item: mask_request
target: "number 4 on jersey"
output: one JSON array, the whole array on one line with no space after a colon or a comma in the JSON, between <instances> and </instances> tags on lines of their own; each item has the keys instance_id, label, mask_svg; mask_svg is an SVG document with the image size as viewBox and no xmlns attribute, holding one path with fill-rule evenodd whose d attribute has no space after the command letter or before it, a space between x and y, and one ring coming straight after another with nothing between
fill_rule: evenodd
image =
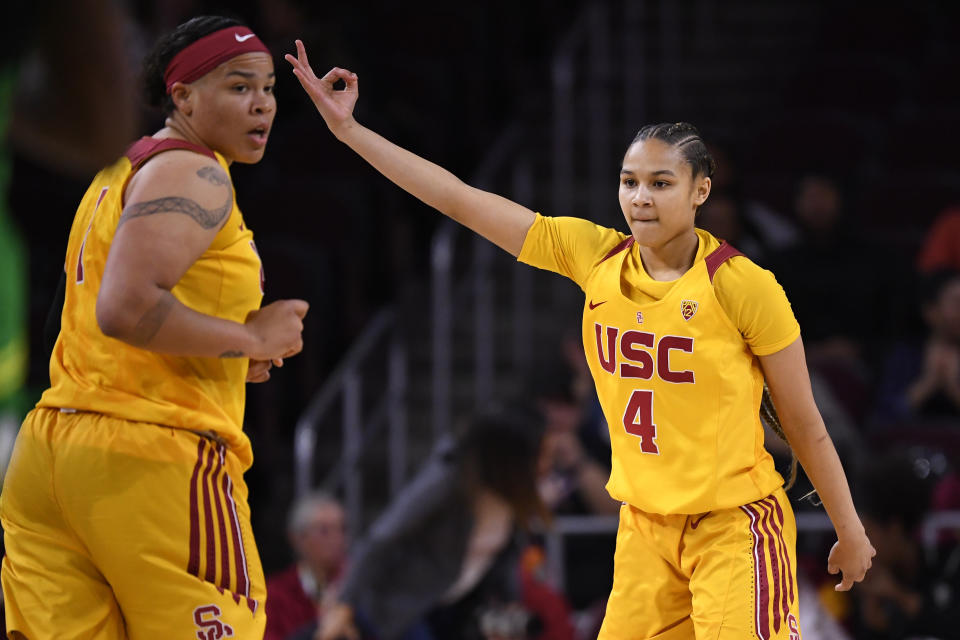
<instances>
[{"instance_id":1,"label":"number 4 on jersey","mask_svg":"<svg viewBox=\"0 0 960 640\"><path fill-rule=\"evenodd\" d=\"M628 402L623 418L623 423L626 433L640 437L640 447L642 452L652 454L659 454L659 449L656 440L656 426L653 421L653 390L634 390Z\"/></svg>"}]
</instances>

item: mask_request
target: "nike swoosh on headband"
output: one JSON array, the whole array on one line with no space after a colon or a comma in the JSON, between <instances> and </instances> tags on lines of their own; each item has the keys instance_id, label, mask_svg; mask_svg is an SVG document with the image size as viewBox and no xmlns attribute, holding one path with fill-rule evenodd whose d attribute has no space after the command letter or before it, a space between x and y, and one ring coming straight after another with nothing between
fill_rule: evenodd
<instances>
[{"instance_id":1,"label":"nike swoosh on headband","mask_svg":"<svg viewBox=\"0 0 960 640\"><path fill-rule=\"evenodd\" d=\"M254 37L254 34L249 34L242 36L238 34L234 34L237 41L238 42L243 42L250 38Z\"/></svg>"}]
</instances>

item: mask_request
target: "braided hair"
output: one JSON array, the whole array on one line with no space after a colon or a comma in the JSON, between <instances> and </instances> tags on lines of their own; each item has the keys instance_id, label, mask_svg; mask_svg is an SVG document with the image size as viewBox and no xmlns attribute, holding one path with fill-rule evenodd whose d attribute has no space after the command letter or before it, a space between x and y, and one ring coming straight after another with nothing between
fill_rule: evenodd
<instances>
[{"instance_id":1,"label":"braided hair","mask_svg":"<svg viewBox=\"0 0 960 640\"><path fill-rule=\"evenodd\" d=\"M664 123L647 125L640 129L631 144L651 139L656 139L672 146L677 147L686 162L690 165L694 179L701 176L712 177L717 167L716 162L710 153L698 130L694 125L684 122Z\"/></svg>"},{"instance_id":2,"label":"braided hair","mask_svg":"<svg viewBox=\"0 0 960 640\"><path fill-rule=\"evenodd\" d=\"M760 407L760 417L783 441L790 445L789 441L783 429L768 387L766 383L764 385ZM791 446L791 460L789 477L784 487L785 490L792 488L796 482L798 471L798 460Z\"/></svg>"}]
</instances>

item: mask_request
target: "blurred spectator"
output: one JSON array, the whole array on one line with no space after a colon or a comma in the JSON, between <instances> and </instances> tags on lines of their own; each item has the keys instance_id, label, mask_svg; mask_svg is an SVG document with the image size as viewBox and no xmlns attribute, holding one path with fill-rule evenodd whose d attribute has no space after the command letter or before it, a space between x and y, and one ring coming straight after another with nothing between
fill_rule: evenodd
<instances>
[{"instance_id":1,"label":"blurred spectator","mask_svg":"<svg viewBox=\"0 0 960 640\"><path fill-rule=\"evenodd\" d=\"M538 368L533 380L531 395L544 417L546 426L540 463L540 493L554 514L572 516L595 515L617 515L621 504L607 494L606 485L609 478L611 453L608 428L599 405L591 378L587 378L588 385L581 384L580 363L586 364L580 339L571 333L562 339L564 361ZM598 626L603 614L603 605L612 585L615 537L612 533L568 536L564 540L564 562L568 579L564 590L572 605L583 613L582 624L587 627Z\"/></svg>"},{"instance_id":2,"label":"blurred spectator","mask_svg":"<svg viewBox=\"0 0 960 640\"><path fill-rule=\"evenodd\" d=\"M100 0L53 1L46 3L17 2L5 4L0 36L0 151L0 477L2 481L20 423L32 400L24 391L29 352L29 272L26 245L10 211L11 150L13 145L61 170L95 171L119 154L134 135L133 76L123 51L123 32L127 16L123 3Z\"/></svg>"},{"instance_id":3,"label":"blurred spectator","mask_svg":"<svg viewBox=\"0 0 960 640\"><path fill-rule=\"evenodd\" d=\"M571 620L570 606L565 597L550 586L547 580L547 571L546 558L541 546L532 543L521 553L520 572L522 603L525 609L536 616L538 631L529 635L537 640L573 640L574 630Z\"/></svg>"},{"instance_id":4,"label":"blurred spectator","mask_svg":"<svg viewBox=\"0 0 960 640\"><path fill-rule=\"evenodd\" d=\"M767 251L778 251L789 247L798 242L801 234L795 223L780 213L757 201L744 196L738 163L722 146L707 145L717 164L717 169L712 178L712 193L705 206L717 195L721 196L718 200L729 198L735 203L739 221L738 226L747 231L749 236L739 244L721 232L715 232L707 226L699 225L716 236L727 240L755 261ZM750 252L754 250L758 251L758 256ZM752 246L753 241L757 242L758 246Z\"/></svg>"},{"instance_id":5,"label":"blurred spectator","mask_svg":"<svg viewBox=\"0 0 960 640\"><path fill-rule=\"evenodd\" d=\"M318 620L322 619L324 607L336 601L341 577L346 564L347 550L345 515L341 504L329 494L314 493L296 501L291 509L287 526L288 538L296 560L288 569L267 578L267 622L264 640L286 640L309 628L316 628Z\"/></svg>"},{"instance_id":6,"label":"blurred spectator","mask_svg":"<svg viewBox=\"0 0 960 640\"><path fill-rule=\"evenodd\" d=\"M28 364L29 273L26 246L10 211L11 148L60 171L91 174L117 157L134 136L135 121L133 72L124 48L124 32L128 24L124 4L100 0L54 1L46 4L17 2L6 8L0 44L0 137L5 139L0 151L0 474L1 478L21 420L32 401L23 390Z\"/></svg>"},{"instance_id":7,"label":"blurred spectator","mask_svg":"<svg viewBox=\"0 0 960 640\"><path fill-rule=\"evenodd\" d=\"M851 640L849 634L845 632L839 622L824 605L818 596L817 590L806 575L798 572L797 581L799 596L799 601L803 603L802 620L802 631L804 640Z\"/></svg>"},{"instance_id":8,"label":"blurred spectator","mask_svg":"<svg viewBox=\"0 0 960 640\"><path fill-rule=\"evenodd\" d=\"M794 203L796 218L802 229L802 238L794 245L772 255L768 264L787 294L803 332L806 354L812 368L819 370L854 419L860 421L867 411L868 389L867 369L863 361L864 352L873 345L884 320L879 312L879 278L876 262L861 234L846 221L843 198L839 185L831 178L821 175L807 175L799 182Z\"/></svg>"},{"instance_id":9,"label":"blurred spectator","mask_svg":"<svg viewBox=\"0 0 960 640\"><path fill-rule=\"evenodd\" d=\"M946 209L938 215L927 234L917 260L918 269L925 274L944 269L960 271L960 205Z\"/></svg>"},{"instance_id":10,"label":"blurred spectator","mask_svg":"<svg viewBox=\"0 0 960 640\"><path fill-rule=\"evenodd\" d=\"M750 222L745 218L740 200L733 193L714 189L707 200L698 210L697 226L709 232L720 239L725 240L756 262L762 263L765 251L762 243Z\"/></svg>"},{"instance_id":11,"label":"blurred spectator","mask_svg":"<svg viewBox=\"0 0 960 640\"><path fill-rule=\"evenodd\" d=\"M316 637L321 640L368 637L386 640L398 639L532 637L482 633L481 618L499 629L501 623L533 620L518 614L522 595L518 577L521 532L537 518L550 519L537 491L537 458L540 449L541 429L532 413L491 410L473 419L459 437L442 439L430 460L380 517L357 548L343 585L340 603L329 610Z\"/></svg>"},{"instance_id":12,"label":"blurred spectator","mask_svg":"<svg viewBox=\"0 0 960 640\"><path fill-rule=\"evenodd\" d=\"M930 490L914 471L912 462L904 456L893 455L869 460L859 474L855 485L858 490L857 503L861 511L865 530L878 552L864 581L850 592L854 600L852 627L858 640L890 640L917 637L945 640L956 637L955 615L960 584L955 569L952 576L946 573L950 568L937 562L925 563L918 534L929 500Z\"/></svg>"},{"instance_id":13,"label":"blurred spectator","mask_svg":"<svg viewBox=\"0 0 960 640\"><path fill-rule=\"evenodd\" d=\"M617 514L620 504L609 497L605 488L610 472L610 448L608 435L597 433L592 423L586 423L585 406L574 397L574 376L563 362L542 368L534 379L533 398L545 421L545 431L540 462L540 492L546 504L556 514ZM601 426L606 429L605 421Z\"/></svg>"},{"instance_id":14,"label":"blurred spectator","mask_svg":"<svg viewBox=\"0 0 960 640\"><path fill-rule=\"evenodd\" d=\"M960 418L960 271L938 271L925 278L920 288L921 298L921 313L929 331L921 344L902 343L896 346L886 360L880 386L877 421L881 423L897 422L917 418L937 420Z\"/></svg>"},{"instance_id":15,"label":"blurred spectator","mask_svg":"<svg viewBox=\"0 0 960 640\"><path fill-rule=\"evenodd\" d=\"M810 376L812 393L830 436L845 467L856 468L864 448L863 437L850 415L824 377L817 370L810 370ZM765 447L773 457L777 468L784 478L788 478L793 452L787 443L763 420L765 439ZM796 484L789 492L791 496L805 496L814 489L800 466L798 473ZM795 510L821 509L815 501L804 500L794 504Z\"/></svg>"}]
</instances>

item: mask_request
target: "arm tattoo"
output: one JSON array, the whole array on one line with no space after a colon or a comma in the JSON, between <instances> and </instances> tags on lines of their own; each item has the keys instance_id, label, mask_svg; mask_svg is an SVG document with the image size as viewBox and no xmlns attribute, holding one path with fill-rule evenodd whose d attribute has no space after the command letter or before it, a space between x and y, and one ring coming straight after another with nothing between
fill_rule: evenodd
<instances>
[{"instance_id":1,"label":"arm tattoo","mask_svg":"<svg viewBox=\"0 0 960 640\"><path fill-rule=\"evenodd\" d=\"M206 166L197 171L198 176L218 186L226 186L228 191L226 202L221 207L214 209L205 209L194 200L187 198L173 196L160 198L144 202L133 203L124 208L117 229L127 221L134 218L161 213L181 213L190 217L204 229L211 229L223 224L233 206L232 191L229 179L224 171L218 167Z\"/></svg>"},{"instance_id":2,"label":"arm tattoo","mask_svg":"<svg viewBox=\"0 0 960 640\"><path fill-rule=\"evenodd\" d=\"M197 175L218 186L227 185L230 183L229 179L221 167L206 166L197 171Z\"/></svg>"},{"instance_id":3,"label":"arm tattoo","mask_svg":"<svg viewBox=\"0 0 960 640\"><path fill-rule=\"evenodd\" d=\"M135 346L144 347L149 344L159 331L173 307L176 301L171 293L165 292L154 306L144 313L132 331L129 342Z\"/></svg>"},{"instance_id":4,"label":"arm tattoo","mask_svg":"<svg viewBox=\"0 0 960 640\"><path fill-rule=\"evenodd\" d=\"M244 357L244 353L239 350L228 350L219 355L220 358L239 358Z\"/></svg>"}]
</instances>

